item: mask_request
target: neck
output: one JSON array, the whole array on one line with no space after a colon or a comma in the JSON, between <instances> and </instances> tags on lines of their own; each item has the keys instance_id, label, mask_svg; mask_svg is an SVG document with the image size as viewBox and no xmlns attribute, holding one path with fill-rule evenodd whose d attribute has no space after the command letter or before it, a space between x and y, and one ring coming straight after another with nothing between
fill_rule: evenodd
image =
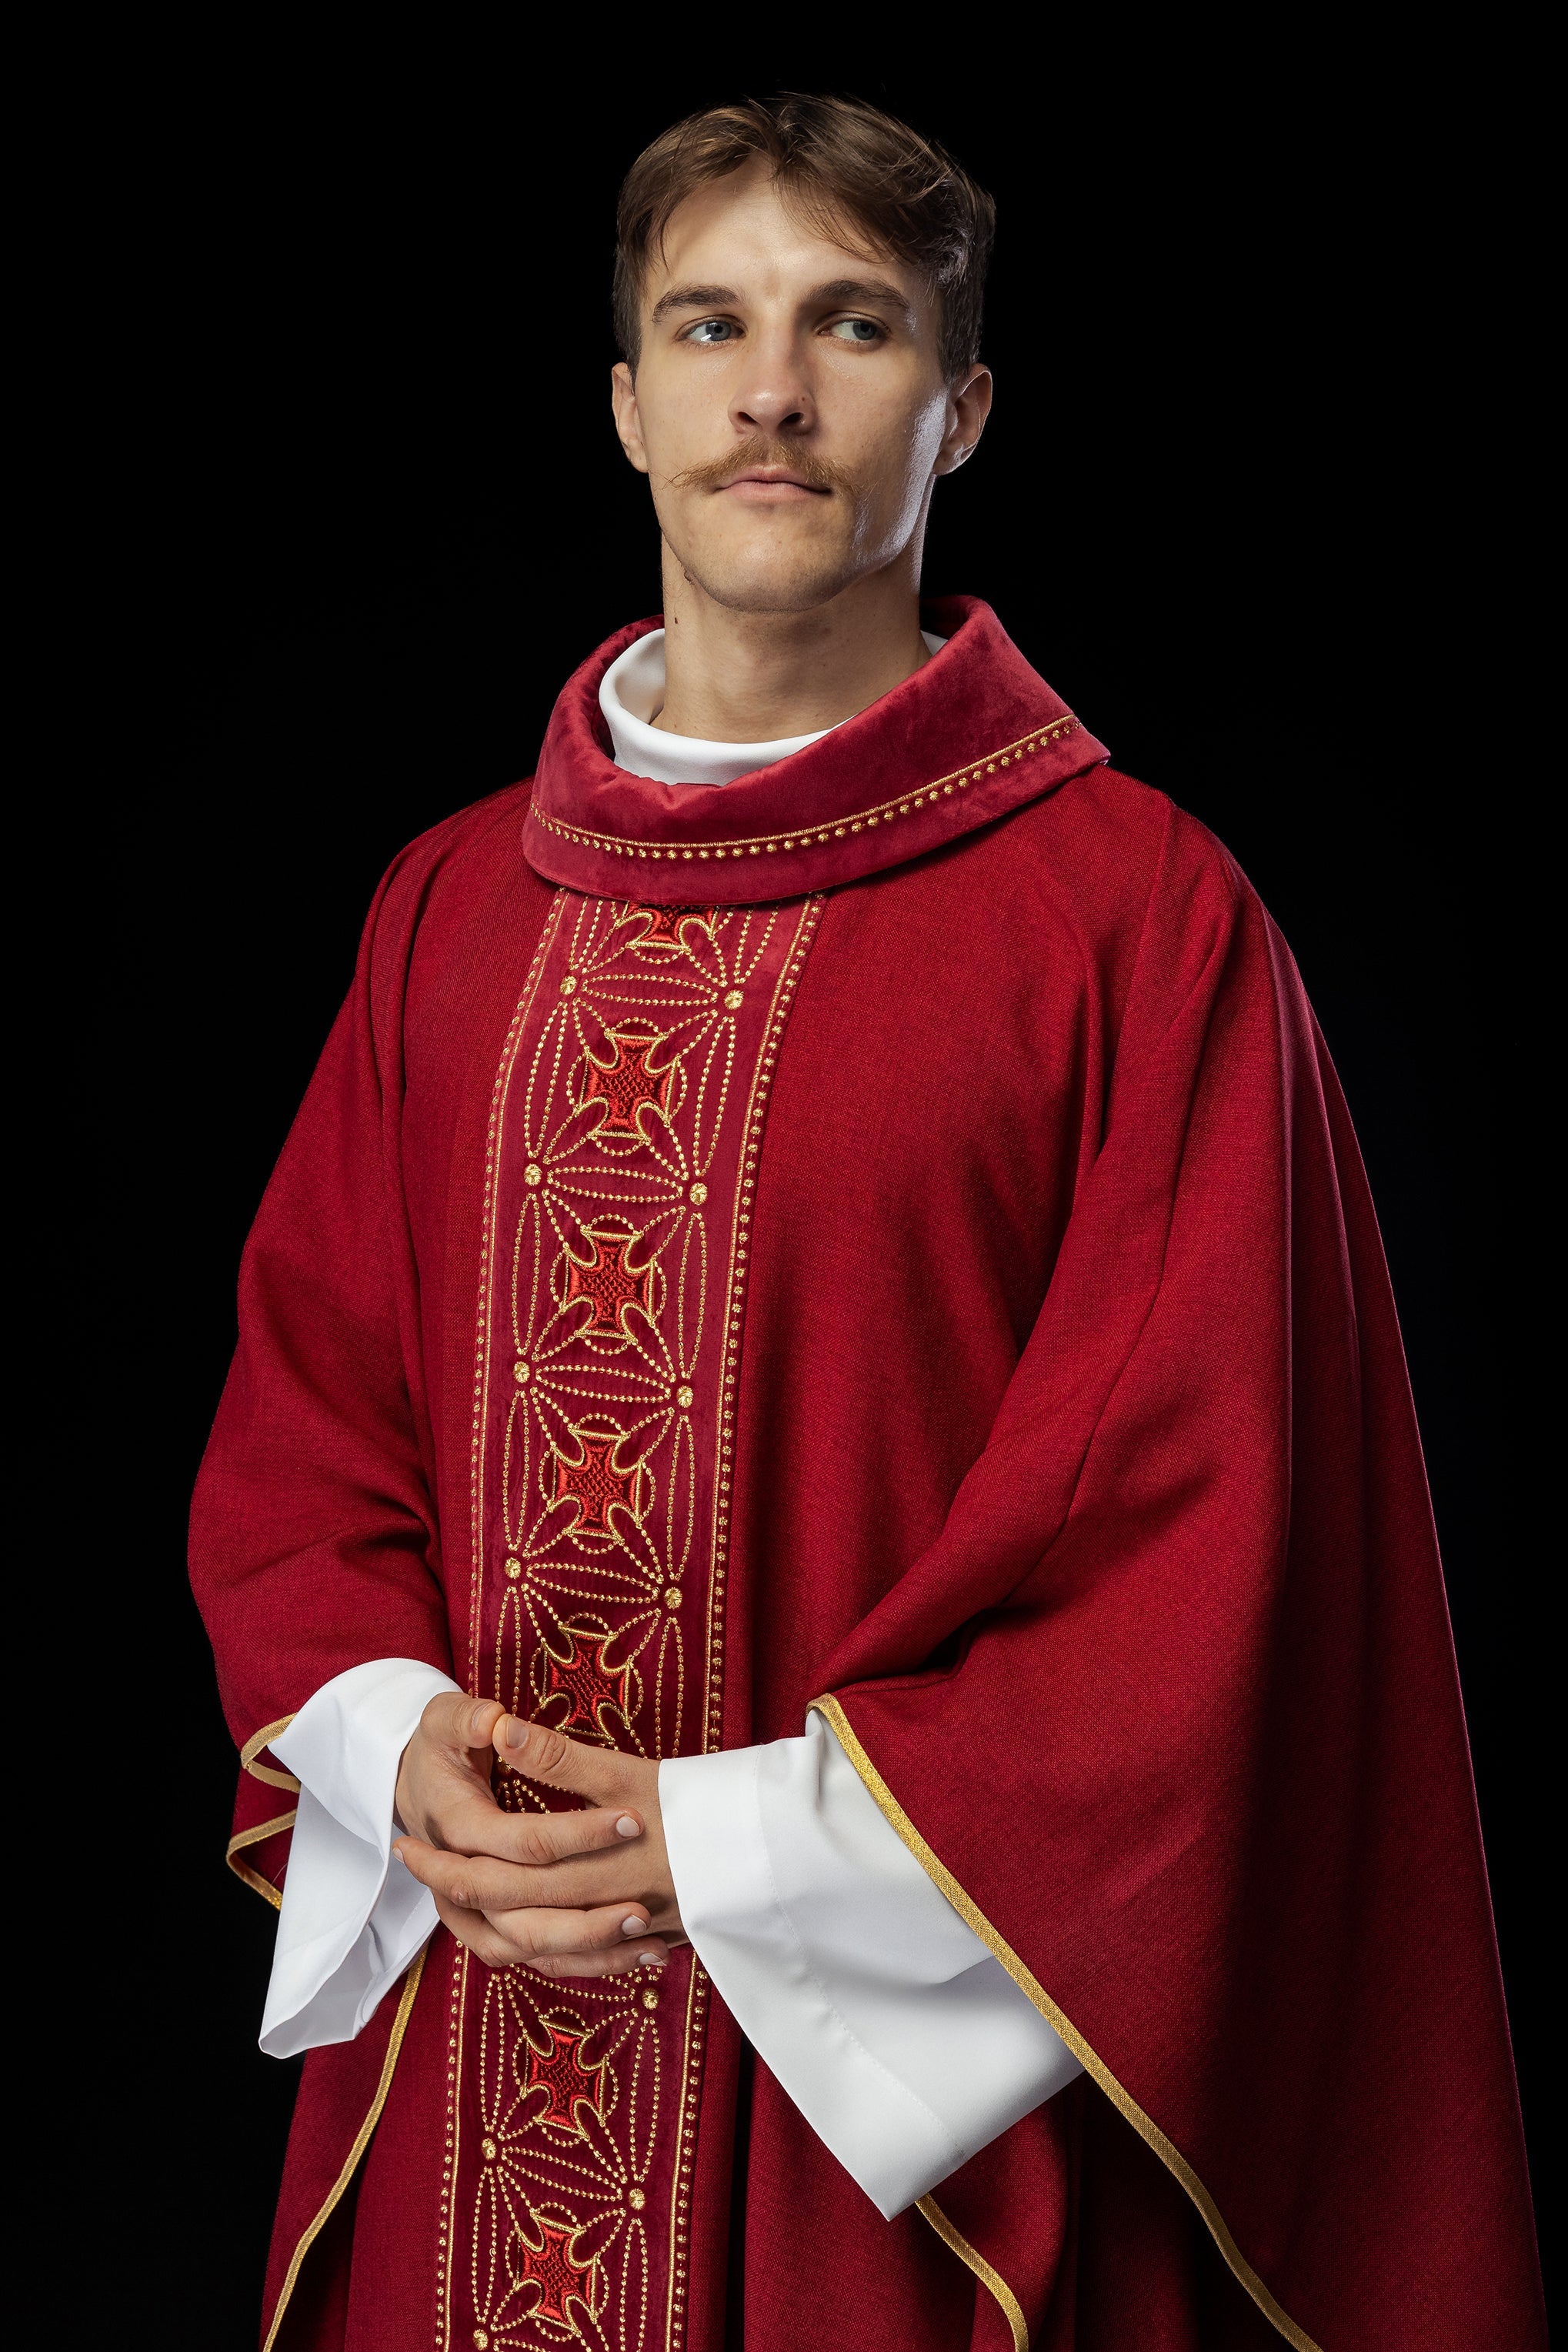
<instances>
[{"instance_id":1,"label":"neck","mask_svg":"<svg viewBox=\"0 0 1568 2352\"><path fill-rule=\"evenodd\" d=\"M666 685L664 705L652 723L663 731L714 742L765 742L828 729L858 713L913 673L930 658L920 631L918 567L902 561L854 583L825 604L800 612L742 612L719 604L689 575L665 542L663 549Z\"/></svg>"}]
</instances>

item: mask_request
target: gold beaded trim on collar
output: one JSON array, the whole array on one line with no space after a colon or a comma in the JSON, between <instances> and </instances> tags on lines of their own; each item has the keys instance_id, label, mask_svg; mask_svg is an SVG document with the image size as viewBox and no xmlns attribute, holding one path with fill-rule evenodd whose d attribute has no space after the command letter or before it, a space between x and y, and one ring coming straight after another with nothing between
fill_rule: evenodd
<instances>
[{"instance_id":1,"label":"gold beaded trim on collar","mask_svg":"<svg viewBox=\"0 0 1568 2352\"><path fill-rule=\"evenodd\" d=\"M624 837L592 832L543 814L535 803L534 821L553 835L609 854L652 859L721 859L808 848L904 817L1013 763L1054 745L1081 725L1076 715L1068 714L1019 740L910 793L902 793L869 810L842 819L789 833L744 838L733 843L687 847L656 847Z\"/></svg>"}]
</instances>

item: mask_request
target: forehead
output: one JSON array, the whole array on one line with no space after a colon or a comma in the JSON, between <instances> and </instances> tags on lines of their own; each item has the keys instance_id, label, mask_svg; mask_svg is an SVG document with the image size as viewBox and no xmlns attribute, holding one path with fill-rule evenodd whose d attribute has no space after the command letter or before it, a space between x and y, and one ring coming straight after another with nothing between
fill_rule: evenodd
<instances>
[{"instance_id":1,"label":"forehead","mask_svg":"<svg viewBox=\"0 0 1568 2352\"><path fill-rule=\"evenodd\" d=\"M671 287L697 283L731 287L738 294L766 299L846 277L851 262L861 271L874 262L877 275L897 284L917 312L930 308L930 295L918 270L876 247L858 224L842 215L830 225L809 217L780 190L765 162L760 159L723 179L708 184L682 201L668 221L661 242L650 246L642 295L645 312Z\"/></svg>"}]
</instances>

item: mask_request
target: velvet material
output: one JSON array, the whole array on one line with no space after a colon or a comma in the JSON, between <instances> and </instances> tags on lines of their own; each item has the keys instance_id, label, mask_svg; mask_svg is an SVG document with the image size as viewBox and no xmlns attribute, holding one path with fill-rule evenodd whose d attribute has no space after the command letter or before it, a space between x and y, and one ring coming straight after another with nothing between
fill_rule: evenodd
<instances>
[{"instance_id":1,"label":"velvet material","mask_svg":"<svg viewBox=\"0 0 1568 2352\"><path fill-rule=\"evenodd\" d=\"M1016 2128L936 2193L1050 2352L1296 2341L1384 2348L1531 2347L1543 2341L1520 2131L1445 1607L1399 1343L1373 1221L1342 1103L1289 955L1222 849L1159 796L1097 761L1067 775L1047 751L996 772L1003 809L958 789L928 805L947 830L931 844L909 819L826 845L847 860L759 1067L771 1084L750 1193L748 1301L735 1346L728 1615L721 1681L725 1745L798 1733L808 1702L834 1692L912 1837L1091 2053L1099 2074ZM204 1469L192 1553L238 1743L366 1656L407 1654L481 1685L494 1669L474 1654L477 1307L498 1077L548 939L599 921L521 855L525 788L468 810L400 858L373 908L350 994L247 1244L240 1346ZM1005 2348L1005 2307L912 2212L886 2226L758 2067L745 2168L743 2340L759 2352L848 2344ZM358 2251L289 2311L289 2342L421 2352L431 2343L446 2077L472 2063L450 2043L450 1945L437 1938L360 2189ZM979 607L926 669L851 725L894 793L1060 709ZM716 2000L691 2130L686 2321L638 2340L721 2349L736 2076L734 2030ZM353 2145L379 2077L388 2004L361 2041L308 2067L279 2215L276 2279ZM578 673L547 750L552 821L615 820L664 849L686 790L605 772L573 747L617 638ZM697 984L774 860L679 866L696 929L673 924ZM803 805L847 810L843 730L714 803L797 772ZM1193 2181L1233 2239L1243 2284L1214 2250ZM668 904L661 862L637 864L635 895ZM529 854L554 876L561 838L529 824Z\"/></svg>"},{"instance_id":2,"label":"velvet material","mask_svg":"<svg viewBox=\"0 0 1568 2352\"><path fill-rule=\"evenodd\" d=\"M990 608L975 599L953 598L929 604L921 616L932 633L949 639L934 657L890 693L803 751L722 787L657 783L616 767L597 696L604 672L630 642L661 624L654 618L621 631L575 672L560 697L542 751L524 839L527 856L539 873L580 892L667 904L695 896L726 906L839 887L954 840L1107 757L1106 751L1012 646Z\"/></svg>"}]
</instances>

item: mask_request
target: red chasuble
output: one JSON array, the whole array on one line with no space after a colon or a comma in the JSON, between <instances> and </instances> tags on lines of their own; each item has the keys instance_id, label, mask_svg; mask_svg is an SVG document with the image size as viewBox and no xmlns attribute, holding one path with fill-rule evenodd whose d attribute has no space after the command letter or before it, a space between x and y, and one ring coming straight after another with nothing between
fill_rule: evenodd
<instances>
[{"instance_id":1,"label":"red chasuble","mask_svg":"<svg viewBox=\"0 0 1568 2352\"><path fill-rule=\"evenodd\" d=\"M1401 1345L1371 1204L1344 1105L1287 950L1241 874L1204 828L1124 775L975 603L928 614L951 642L905 685L805 751L723 790L649 782L614 767L596 699L617 635L565 688L533 779L438 826L396 861L372 909L355 980L256 1224L241 1276L241 1340L196 1498L194 1572L245 1766L232 1859L276 1900L292 1813L266 1740L331 1676L374 1656L424 1658L524 1715L652 1757L794 1737L819 1706L896 1831L1087 2070L906 2215L886 2224L760 2065L738 2134L739 2032L689 1950L652 1987L487 1970L441 1933L358 2041L307 2061L268 2283L268 2341L363 2352L720 2352L1184 2351L1212 2346L1521 2352L1543 2340L1521 2134L1449 1631Z\"/></svg>"}]
</instances>

